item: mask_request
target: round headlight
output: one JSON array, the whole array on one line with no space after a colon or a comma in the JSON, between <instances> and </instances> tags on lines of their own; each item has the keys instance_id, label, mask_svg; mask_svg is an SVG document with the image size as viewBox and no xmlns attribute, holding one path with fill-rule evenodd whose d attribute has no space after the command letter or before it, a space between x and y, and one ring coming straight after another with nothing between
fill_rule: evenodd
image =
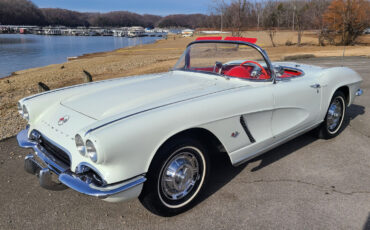
<instances>
[{"instance_id":1,"label":"round headlight","mask_svg":"<svg viewBox=\"0 0 370 230\"><path fill-rule=\"evenodd\" d=\"M20 102L18 102L17 105L18 110L19 114L21 114L23 117L23 110L22 106Z\"/></svg>"},{"instance_id":2,"label":"round headlight","mask_svg":"<svg viewBox=\"0 0 370 230\"><path fill-rule=\"evenodd\" d=\"M97 162L98 158L97 160L97 152L95 147L92 142L93 141L87 140L86 142L86 146L87 154L93 162Z\"/></svg>"},{"instance_id":3,"label":"round headlight","mask_svg":"<svg viewBox=\"0 0 370 230\"><path fill-rule=\"evenodd\" d=\"M75 137L75 141L77 149L82 156L85 156L86 152L86 149L82 138L78 133Z\"/></svg>"},{"instance_id":4,"label":"round headlight","mask_svg":"<svg viewBox=\"0 0 370 230\"><path fill-rule=\"evenodd\" d=\"M29 120L29 113L25 105L23 105L23 118L27 120L28 122Z\"/></svg>"}]
</instances>

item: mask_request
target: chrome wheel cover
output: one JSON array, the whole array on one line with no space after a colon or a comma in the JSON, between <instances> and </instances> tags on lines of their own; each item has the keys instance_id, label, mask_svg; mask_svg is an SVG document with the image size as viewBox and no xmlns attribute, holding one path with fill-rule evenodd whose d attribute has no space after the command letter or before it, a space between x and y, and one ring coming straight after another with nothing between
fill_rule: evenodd
<instances>
[{"instance_id":1,"label":"chrome wheel cover","mask_svg":"<svg viewBox=\"0 0 370 230\"><path fill-rule=\"evenodd\" d=\"M191 151L186 151L186 149L183 149L170 159L168 163L164 167L161 174L161 180L160 187L161 191L166 198L174 201L182 199L192 191L197 181L201 178L198 159L196 157Z\"/></svg>"},{"instance_id":2,"label":"chrome wheel cover","mask_svg":"<svg viewBox=\"0 0 370 230\"><path fill-rule=\"evenodd\" d=\"M344 106L345 106L344 103L343 99L340 97L336 97L330 105L327 114L327 128L330 133L334 133L338 131L343 120Z\"/></svg>"}]
</instances>

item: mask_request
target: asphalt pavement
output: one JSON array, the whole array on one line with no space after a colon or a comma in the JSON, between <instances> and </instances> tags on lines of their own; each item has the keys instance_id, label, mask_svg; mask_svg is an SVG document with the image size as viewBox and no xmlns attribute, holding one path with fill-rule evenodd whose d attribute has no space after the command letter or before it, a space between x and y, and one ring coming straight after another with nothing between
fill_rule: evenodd
<instances>
[{"instance_id":1,"label":"asphalt pavement","mask_svg":"<svg viewBox=\"0 0 370 230\"><path fill-rule=\"evenodd\" d=\"M362 86L364 92L347 111L346 129L337 137L330 140L319 140L309 133L299 137L257 158L238 167L231 167L226 157L218 156L213 160L211 181L205 195L197 205L185 213L174 217L166 218L153 215L144 208L137 199L123 203L108 203L92 197L85 196L71 190L49 191L39 187L37 178L23 171L23 158L30 150L18 149L15 137L0 142L0 229L172 229L314 229L370 229L370 65L370 59L363 57L351 57L343 59L339 58L320 58L299 60L299 62L324 66L347 66L359 72L364 79Z\"/></svg>"}]
</instances>

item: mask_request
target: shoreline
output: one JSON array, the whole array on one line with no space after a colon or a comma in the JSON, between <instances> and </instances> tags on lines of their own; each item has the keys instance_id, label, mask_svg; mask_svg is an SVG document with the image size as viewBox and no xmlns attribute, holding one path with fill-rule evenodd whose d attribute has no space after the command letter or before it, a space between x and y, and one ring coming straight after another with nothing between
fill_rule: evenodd
<instances>
[{"instance_id":1,"label":"shoreline","mask_svg":"<svg viewBox=\"0 0 370 230\"><path fill-rule=\"evenodd\" d=\"M73 60L68 60L73 57L75 60L90 56L91 55L101 54L105 54L119 50L119 49L130 48L143 45L156 43L159 39L160 40L166 39L163 37L141 37L144 38L150 38L148 39L142 39L135 42L126 37L116 37L126 39L120 42L122 46L114 45L109 46L102 48L94 48L85 49L85 54L82 48L74 51L75 53L68 52L56 54L58 55L54 59L52 54L48 59L52 62L46 61L34 62L31 64L22 65L7 63L15 68L9 68L5 67L5 71L1 74L0 79L4 79L15 76L19 72L33 69L37 68L41 68L57 64L62 64ZM29 36L29 35L38 37L42 36L55 37L72 37L63 35L57 36L45 35L23 34L9 34L14 35ZM40 43L45 42L42 40L36 40ZM26 39L32 40L33 38L27 37ZM97 40L101 42L106 43L101 40ZM79 38L82 36L77 36L75 37ZM111 36L109 38L116 38ZM136 44L129 44L131 43L138 43ZM0 34L0 40L2 35ZM106 41L109 43L110 40ZM40 54L41 58L43 56ZM86 36L82 37L85 38Z\"/></svg>"},{"instance_id":2,"label":"shoreline","mask_svg":"<svg viewBox=\"0 0 370 230\"><path fill-rule=\"evenodd\" d=\"M79 84L84 82L84 75L83 70L87 71L93 76L93 80L96 81L120 77L153 73L165 72L172 68L184 50L187 44L196 39L196 37L183 38L178 36L170 36L166 39L161 39L149 44L142 44L137 46L125 47L110 51L84 54L74 60L61 63L17 71L5 78L0 78L0 140L13 136L27 125L18 114L16 104L19 99L34 94L38 93L38 82L42 82L53 89ZM291 46L285 46L286 39L291 39L293 32L281 32L278 38L277 47L271 47L267 33L262 32L247 32L245 36L256 37L260 40L256 43L265 49L272 61L283 60L286 56L303 55L311 54L317 57L342 57L343 53L343 47L337 46L328 46L322 47L315 45L317 39L309 35L304 37L303 43L309 44L301 47ZM365 56L369 57L370 51L370 46L352 46L346 48L346 56Z\"/></svg>"}]
</instances>

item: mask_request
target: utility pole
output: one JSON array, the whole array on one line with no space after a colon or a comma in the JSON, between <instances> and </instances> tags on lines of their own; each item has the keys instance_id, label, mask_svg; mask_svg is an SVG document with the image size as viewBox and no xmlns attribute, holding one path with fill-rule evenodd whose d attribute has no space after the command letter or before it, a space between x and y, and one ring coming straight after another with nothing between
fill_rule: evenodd
<instances>
[{"instance_id":1,"label":"utility pole","mask_svg":"<svg viewBox=\"0 0 370 230\"><path fill-rule=\"evenodd\" d=\"M223 30L223 15L225 7L225 3L224 0L221 0L219 8L221 9L221 33Z\"/></svg>"},{"instance_id":2,"label":"utility pole","mask_svg":"<svg viewBox=\"0 0 370 230\"><path fill-rule=\"evenodd\" d=\"M296 1L294 0L293 3L294 4L293 7L293 18L292 29L294 32L295 28L295 20L296 6Z\"/></svg>"},{"instance_id":3,"label":"utility pole","mask_svg":"<svg viewBox=\"0 0 370 230\"><path fill-rule=\"evenodd\" d=\"M223 30L223 10L221 10L221 33Z\"/></svg>"}]
</instances>

